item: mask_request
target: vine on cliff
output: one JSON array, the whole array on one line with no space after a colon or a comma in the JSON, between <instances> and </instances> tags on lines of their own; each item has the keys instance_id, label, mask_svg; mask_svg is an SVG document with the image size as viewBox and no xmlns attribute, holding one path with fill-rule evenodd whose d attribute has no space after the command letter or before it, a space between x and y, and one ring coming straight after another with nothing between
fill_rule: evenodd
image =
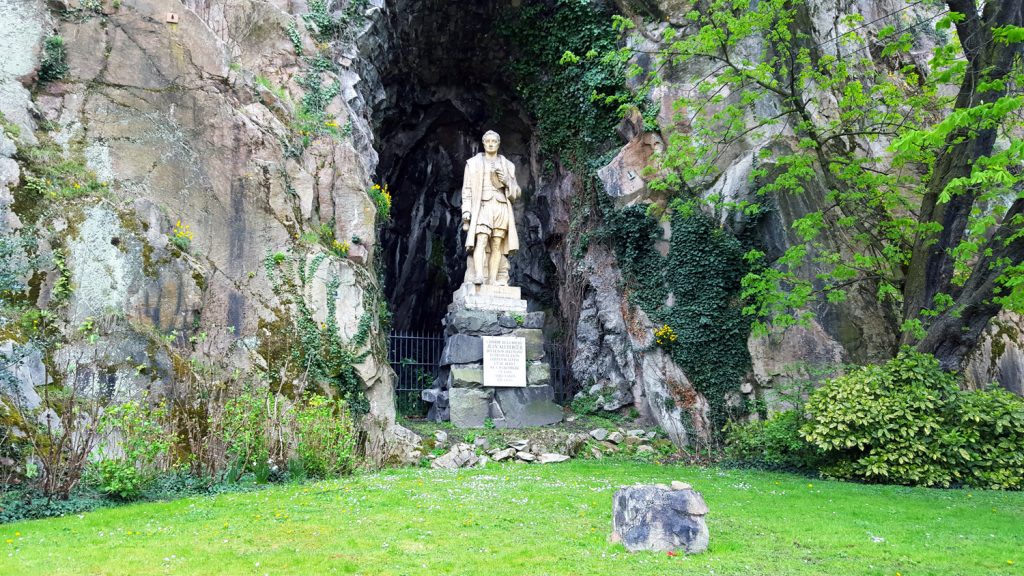
<instances>
[{"instance_id":1,"label":"vine on cliff","mask_svg":"<svg viewBox=\"0 0 1024 576\"><path fill-rule=\"evenodd\" d=\"M367 413L369 406L355 365L363 361L372 351L365 350L370 334L376 309L370 305L360 318L356 334L347 342L341 338L337 319L336 306L340 280L335 273L327 280L325 321L316 322L315 312L306 301L304 295L307 287L328 254L320 252L306 263L305 259L280 252L266 255L264 266L275 293L285 306L290 306L294 316L281 324L285 333L277 336L290 343L288 353L283 366L271 367L271 378L285 379L287 372L287 363L292 363L311 383L335 389L355 413ZM275 373L274 368L284 368L280 374Z\"/></svg>"},{"instance_id":2,"label":"vine on cliff","mask_svg":"<svg viewBox=\"0 0 1024 576\"><path fill-rule=\"evenodd\" d=\"M574 0L556 0L526 5L512 11L507 18L509 25L500 31L519 49L511 64L512 75L518 93L535 118L542 149L546 154L555 155L575 169L588 167L591 171L601 163L594 162L603 150L611 149L623 105L637 107L642 100L633 95L626 86L625 67L619 59L603 57L615 53L619 35L613 26L612 13L604 4Z\"/></svg>"},{"instance_id":3,"label":"vine on cliff","mask_svg":"<svg viewBox=\"0 0 1024 576\"><path fill-rule=\"evenodd\" d=\"M630 302L644 310L655 323L668 327L676 337L662 343L665 349L710 403L713 423L720 429L729 415L727 397L738 385L750 366L750 357L746 346L751 320L744 315L740 298L741 280L746 272L743 256L744 250L739 241L691 204L676 202L671 213L672 234L667 255L663 256L656 250L655 243L661 236L661 228L656 220L647 214L644 206L633 206L618 210L606 206L604 235L613 241L627 286Z\"/></svg>"},{"instance_id":4,"label":"vine on cliff","mask_svg":"<svg viewBox=\"0 0 1024 576\"><path fill-rule=\"evenodd\" d=\"M535 118L543 152L556 155L582 177L582 190L592 192L573 200L571 234L576 249L569 252L575 260L581 259L592 236L612 240L630 292L630 302L676 334L676 340L667 342L666 349L711 404L715 423L725 423L727 394L737 388L751 361L745 345L751 322L743 316L739 295L745 268L739 242L689 205L678 205L672 216L673 234L668 255L663 257L653 247L661 232L658 222L646 214L643 206L617 210L602 190L595 171L614 155L615 128L626 111L642 111L645 128L652 129L654 106L645 100L643 91L631 92L627 85L629 71L619 43L623 19L615 16L606 4L568 0L553 0L525 6L512 12L505 33L516 42L519 52L511 67L517 90ZM601 229L591 230L602 219Z\"/></svg>"}]
</instances>

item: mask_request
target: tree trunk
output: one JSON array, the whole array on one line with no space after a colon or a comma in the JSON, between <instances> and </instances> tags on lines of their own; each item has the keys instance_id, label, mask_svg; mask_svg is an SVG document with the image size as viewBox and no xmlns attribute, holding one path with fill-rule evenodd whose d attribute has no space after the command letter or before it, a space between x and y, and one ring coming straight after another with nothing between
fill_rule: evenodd
<instances>
[{"instance_id":1,"label":"tree trunk","mask_svg":"<svg viewBox=\"0 0 1024 576\"><path fill-rule=\"evenodd\" d=\"M946 368L955 369L977 341L988 322L1001 308L992 301L996 279L1002 270L991 257L983 257L974 268L974 273L962 289L952 284L954 263L951 251L963 240L966 226L978 192L970 189L944 203L939 198L952 179L969 176L976 160L992 153L997 134L994 127L971 132L967 129L955 130L947 139L947 146L938 156L922 202L920 217L922 223L937 225L939 232L920 234L915 242L904 288L904 320L919 318L920 311L933 307L935 295L942 293L952 296L956 302L950 312L937 317L927 328L926 336L916 345L920 351L936 353ZM974 0L947 0L950 10L964 14L965 18L956 25L969 63L954 108L963 109L993 102L1006 95L1005 88L978 88L984 82L1004 79L1010 74L1023 45L999 43L994 38L994 29L1004 26L1024 26L1024 0L1006 0L986 3L983 14L979 14ZM1005 256L1015 263L1022 260L1024 252L997 245L1010 236L1006 230L999 230L985 247ZM904 334L903 343L913 344L913 336ZM1002 222L1009 223L1012 219L1008 215Z\"/></svg>"},{"instance_id":2,"label":"tree trunk","mask_svg":"<svg viewBox=\"0 0 1024 576\"><path fill-rule=\"evenodd\" d=\"M971 351L989 322L1001 310L1001 305L993 301L998 285L997 280L1008 260L1018 263L1024 260L1024 234L1010 240L1017 230L1010 226L1003 226L989 244L992 252L983 255L976 264L954 307L937 317L917 347L920 351L934 354L940 361L944 369L955 370L960 368L967 353ZM1010 222L1024 216L1024 198L1018 198L1012 205L1003 222Z\"/></svg>"}]
</instances>

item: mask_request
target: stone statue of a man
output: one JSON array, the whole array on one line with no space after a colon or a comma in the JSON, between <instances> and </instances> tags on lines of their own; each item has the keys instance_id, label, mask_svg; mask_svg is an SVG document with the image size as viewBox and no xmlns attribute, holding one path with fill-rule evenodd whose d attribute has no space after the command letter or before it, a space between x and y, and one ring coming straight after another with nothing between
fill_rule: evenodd
<instances>
[{"instance_id":1,"label":"stone statue of a man","mask_svg":"<svg viewBox=\"0 0 1024 576\"><path fill-rule=\"evenodd\" d=\"M499 280L499 269L505 256L519 249L519 245L512 203L520 197L521 190L516 181L514 164L499 153L500 137L495 131L488 131L483 136L483 151L467 161L462 192L463 230L467 232L466 247L472 254L472 273L468 275L474 284L507 285L507 274L502 274Z\"/></svg>"}]
</instances>

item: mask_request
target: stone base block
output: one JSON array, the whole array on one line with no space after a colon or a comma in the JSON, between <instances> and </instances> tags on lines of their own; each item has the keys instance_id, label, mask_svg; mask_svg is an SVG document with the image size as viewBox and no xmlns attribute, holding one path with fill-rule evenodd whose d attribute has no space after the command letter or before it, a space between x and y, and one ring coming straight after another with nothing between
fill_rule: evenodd
<instances>
[{"instance_id":1,"label":"stone base block","mask_svg":"<svg viewBox=\"0 0 1024 576\"><path fill-rule=\"evenodd\" d=\"M545 341L543 332L539 329L532 329L522 328L512 331L511 336L526 338L526 357L528 361L541 360L544 356L544 343Z\"/></svg>"},{"instance_id":2,"label":"stone base block","mask_svg":"<svg viewBox=\"0 0 1024 576\"><path fill-rule=\"evenodd\" d=\"M522 314L527 314L527 302L521 298L520 287L505 287L477 285L465 283L453 294L453 303L457 306L461 306L469 310L504 311Z\"/></svg>"},{"instance_id":3,"label":"stone base block","mask_svg":"<svg viewBox=\"0 0 1024 576\"><path fill-rule=\"evenodd\" d=\"M441 356L440 363L441 366L456 364L478 363L482 361L483 357L483 345L482 340L479 336L475 336L463 334L454 334L446 339L444 349Z\"/></svg>"},{"instance_id":4,"label":"stone base block","mask_svg":"<svg viewBox=\"0 0 1024 576\"><path fill-rule=\"evenodd\" d=\"M528 386L545 386L550 387L551 381L550 365L546 362L532 362L527 364L527 380Z\"/></svg>"},{"instance_id":5,"label":"stone base block","mask_svg":"<svg viewBox=\"0 0 1024 576\"><path fill-rule=\"evenodd\" d=\"M458 334L477 336L486 335L490 336L507 334L511 329L502 326L499 320L499 312L484 310L471 310L463 308L451 308L445 319L446 327L446 333L449 337Z\"/></svg>"},{"instance_id":6,"label":"stone base block","mask_svg":"<svg viewBox=\"0 0 1024 576\"><path fill-rule=\"evenodd\" d=\"M491 297L513 299L518 300L522 298L521 293L521 288L516 286L502 286L465 284L462 286L469 286L474 288L477 295Z\"/></svg>"},{"instance_id":7,"label":"stone base block","mask_svg":"<svg viewBox=\"0 0 1024 576\"><path fill-rule=\"evenodd\" d=\"M458 428L483 428L486 420L490 417L490 408L493 391L477 388L450 388L449 393L449 413L452 424Z\"/></svg>"},{"instance_id":8,"label":"stone base block","mask_svg":"<svg viewBox=\"0 0 1024 576\"><path fill-rule=\"evenodd\" d=\"M531 386L524 388L508 388L496 389L493 400L490 406L490 416L497 428L518 428L549 425L561 422L563 415L562 408L554 403L554 389L550 386Z\"/></svg>"},{"instance_id":9,"label":"stone base block","mask_svg":"<svg viewBox=\"0 0 1024 576\"><path fill-rule=\"evenodd\" d=\"M469 364L463 365L452 366L451 371L450 388L478 388L483 385L484 377L484 372L482 364Z\"/></svg>"}]
</instances>

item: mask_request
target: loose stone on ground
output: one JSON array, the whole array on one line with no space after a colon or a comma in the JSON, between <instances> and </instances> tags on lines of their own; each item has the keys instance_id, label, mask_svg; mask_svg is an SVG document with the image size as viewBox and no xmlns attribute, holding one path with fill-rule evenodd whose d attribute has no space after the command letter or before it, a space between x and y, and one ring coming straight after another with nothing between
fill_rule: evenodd
<instances>
[{"instance_id":1,"label":"loose stone on ground","mask_svg":"<svg viewBox=\"0 0 1024 576\"><path fill-rule=\"evenodd\" d=\"M709 532L704 518L708 509L701 494L693 490L689 484L676 481L672 487L661 485L640 485L624 487L617 491L613 498L613 526L612 541L621 543L630 551L644 550L665 552L682 550L690 554L702 552L708 548Z\"/></svg>"}]
</instances>

